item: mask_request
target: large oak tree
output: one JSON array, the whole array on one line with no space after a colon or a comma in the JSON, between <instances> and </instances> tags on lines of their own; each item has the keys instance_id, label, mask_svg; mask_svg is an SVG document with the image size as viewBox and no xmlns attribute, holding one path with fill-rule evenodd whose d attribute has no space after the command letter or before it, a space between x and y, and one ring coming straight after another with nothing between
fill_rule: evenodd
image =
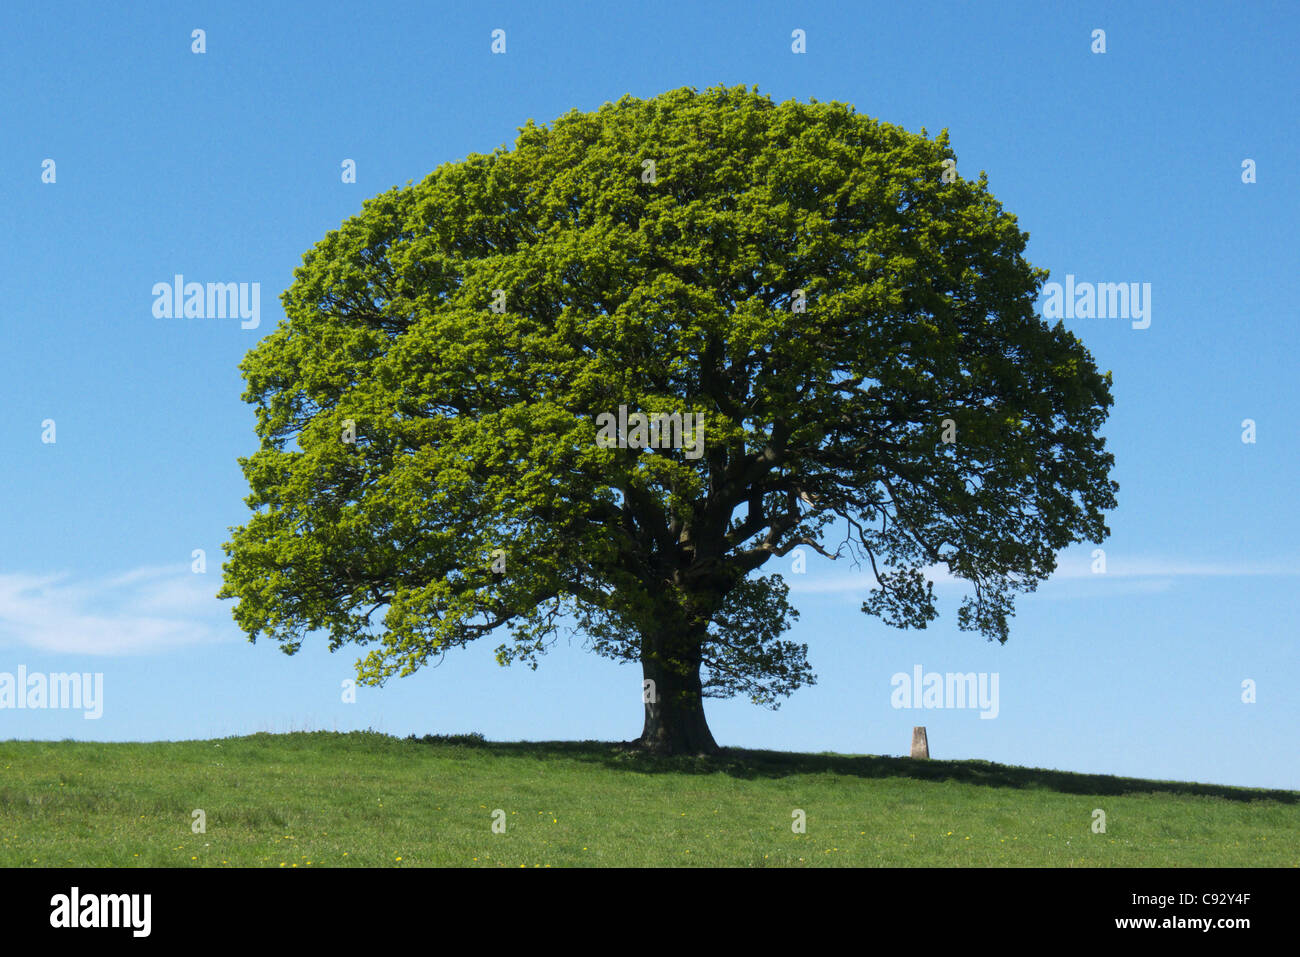
<instances>
[{"instance_id":1,"label":"large oak tree","mask_svg":"<svg viewBox=\"0 0 1300 957\"><path fill-rule=\"evenodd\" d=\"M924 628L936 615L931 575L938 568L970 583L958 624L1005 642L1013 597L1051 574L1059 548L1108 536L1102 512L1115 506L1110 457L1098 432L1110 407L1109 381L1074 334L1037 316L1033 305L1046 274L1023 259L1027 236L979 180L957 177L946 133L932 139L871 119L840 103L774 103L754 90L717 87L621 101L522 129L513 147L443 165L418 184L380 194L308 252L283 300L287 319L242 362L261 447L242 462L254 515L231 535L222 593L250 640L266 635L292 654L310 633L371 648L357 664L361 681L376 684L494 631L503 639L497 658L534 664L563 624L576 622L598 654L640 663L646 685L642 746L670 753L714 750L701 699L742 694L769 706L813 679L803 644L782 638L796 613L773 560L801 546L870 567L875 580L862 609L894 626ZM633 412L703 414L703 455L681 448L610 448L597 440L597 418L622 406Z\"/></svg>"}]
</instances>

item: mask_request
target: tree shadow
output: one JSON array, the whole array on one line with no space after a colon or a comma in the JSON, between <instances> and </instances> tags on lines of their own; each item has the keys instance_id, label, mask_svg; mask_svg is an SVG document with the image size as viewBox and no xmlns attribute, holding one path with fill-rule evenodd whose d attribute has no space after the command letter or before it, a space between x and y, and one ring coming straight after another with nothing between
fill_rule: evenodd
<instances>
[{"instance_id":1,"label":"tree shadow","mask_svg":"<svg viewBox=\"0 0 1300 957\"><path fill-rule=\"evenodd\" d=\"M722 774L741 779L781 778L797 775L835 774L848 777L881 779L900 778L932 782L951 781L987 787L1017 790L1049 790L1065 794L1112 796L1146 794L1164 794L1215 798L1246 803L1270 801L1292 805L1300 803L1300 792L1172 781L1161 781L1003 765L981 760L956 761L922 760L901 757L818 754L725 748L715 755L669 757L650 754L626 744L593 741L571 742L489 742L478 736L430 736L420 739L409 739L430 744L470 747L503 756L532 757L540 761L558 758L586 761L622 772L644 774Z\"/></svg>"}]
</instances>

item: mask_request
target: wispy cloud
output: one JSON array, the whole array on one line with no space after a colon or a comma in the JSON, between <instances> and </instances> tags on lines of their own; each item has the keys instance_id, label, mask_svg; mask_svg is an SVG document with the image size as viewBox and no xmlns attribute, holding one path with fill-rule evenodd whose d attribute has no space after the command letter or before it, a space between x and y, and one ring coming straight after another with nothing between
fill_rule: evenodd
<instances>
[{"instance_id":1,"label":"wispy cloud","mask_svg":"<svg viewBox=\"0 0 1300 957\"><path fill-rule=\"evenodd\" d=\"M1134 580L1151 579L1160 581L1130 582L1141 590L1165 590L1179 579L1214 577L1300 576L1300 563L1272 562L1215 562L1147 557L1126 558L1108 554L1106 573L1093 573L1091 559L1086 557L1064 557L1059 560L1057 570L1040 588L1082 580L1102 582L1115 579ZM784 575L793 592L820 593L866 592L876 585L874 576L869 571L825 577L806 575ZM924 570L925 575L938 586L966 584L942 567L933 566Z\"/></svg>"},{"instance_id":2,"label":"wispy cloud","mask_svg":"<svg viewBox=\"0 0 1300 957\"><path fill-rule=\"evenodd\" d=\"M1294 576L1300 575L1300 564L1293 562L1219 562L1143 557L1125 558L1120 555L1108 554L1106 576L1124 578L1168 578ZM1068 578L1099 578L1104 577L1093 572L1091 558L1070 558L1060 560L1052 580Z\"/></svg>"},{"instance_id":3,"label":"wispy cloud","mask_svg":"<svg viewBox=\"0 0 1300 957\"><path fill-rule=\"evenodd\" d=\"M214 598L218 584L212 575L193 574L187 564L171 566L147 566L109 577L79 579L67 573L46 575L0 573L0 645L20 644L45 652L110 655L122 655L155 652L175 647L217 640L230 632L217 626L221 616L228 616L228 605Z\"/></svg>"}]
</instances>

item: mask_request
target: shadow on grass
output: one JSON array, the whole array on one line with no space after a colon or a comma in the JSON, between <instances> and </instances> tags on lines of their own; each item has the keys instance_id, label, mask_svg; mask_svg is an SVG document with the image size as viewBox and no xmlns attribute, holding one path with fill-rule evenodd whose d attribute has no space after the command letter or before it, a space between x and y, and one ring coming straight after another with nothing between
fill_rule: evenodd
<instances>
[{"instance_id":1,"label":"shadow on grass","mask_svg":"<svg viewBox=\"0 0 1300 957\"><path fill-rule=\"evenodd\" d=\"M665 757L644 753L626 744L590 741L576 742L490 742L477 735L449 735L407 739L420 743L469 747L499 756L532 757L539 760L558 758L587 761L630 773L723 774L742 779L778 778L796 775L832 774L860 778L906 778L929 782L952 781L988 787L1022 790L1044 789L1066 794L1095 795L1171 794L1183 796L1212 797L1241 802L1271 801L1286 804L1300 804L1300 792L1243 788L1186 782L1161 781L1003 765L980 760L960 761L922 760L901 757L816 754L726 748L714 756Z\"/></svg>"}]
</instances>

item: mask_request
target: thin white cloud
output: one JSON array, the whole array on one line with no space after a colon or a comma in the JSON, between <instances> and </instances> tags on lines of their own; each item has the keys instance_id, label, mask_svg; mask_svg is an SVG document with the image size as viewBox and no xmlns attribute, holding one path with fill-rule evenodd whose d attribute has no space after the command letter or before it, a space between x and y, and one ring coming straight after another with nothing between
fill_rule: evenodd
<instances>
[{"instance_id":1,"label":"thin white cloud","mask_svg":"<svg viewBox=\"0 0 1300 957\"><path fill-rule=\"evenodd\" d=\"M1207 562L1146 557L1126 558L1108 553L1105 573L1093 573L1091 557L1068 557L1058 560L1057 570L1040 588L1072 581L1089 580L1100 582L1117 579L1160 579L1160 582L1144 582L1145 587L1137 590L1166 590L1177 579L1205 577L1245 577L1276 576L1287 577L1300 575L1300 565L1280 562ZM784 575L792 592L821 593L867 592L877 584L871 572L858 573L821 578L806 575ZM937 586L966 584L940 566L933 566L922 570Z\"/></svg>"},{"instance_id":2,"label":"thin white cloud","mask_svg":"<svg viewBox=\"0 0 1300 957\"><path fill-rule=\"evenodd\" d=\"M868 592L874 585L876 580L869 574L857 574L826 579L809 577L805 574L782 574L792 593L815 593Z\"/></svg>"},{"instance_id":3,"label":"thin white cloud","mask_svg":"<svg viewBox=\"0 0 1300 957\"><path fill-rule=\"evenodd\" d=\"M219 615L229 616L228 605L213 597L218 585L212 575L192 573L188 564L169 566L148 566L105 578L78 580L69 575L0 574L0 646L24 645L44 652L104 655L124 655L154 652L221 639L223 630L216 626Z\"/></svg>"},{"instance_id":4,"label":"thin white cloud","mask_svg":"<svg viewBox=\"0 0 1300 957\"><path fill-rule=\"evenodd\" d=\"M1105 577L1134 578L1163 577L1172 578L1221 577L1300 576L1300 564L1279 562L1212 562L1179 560L1145 557L1126 558L1108 552ZM1088 558L1061 559L1051 580L1067 578L1100 578L1104 576L1092 571L1092 560Z\"/></svg>"}]
</instances>

